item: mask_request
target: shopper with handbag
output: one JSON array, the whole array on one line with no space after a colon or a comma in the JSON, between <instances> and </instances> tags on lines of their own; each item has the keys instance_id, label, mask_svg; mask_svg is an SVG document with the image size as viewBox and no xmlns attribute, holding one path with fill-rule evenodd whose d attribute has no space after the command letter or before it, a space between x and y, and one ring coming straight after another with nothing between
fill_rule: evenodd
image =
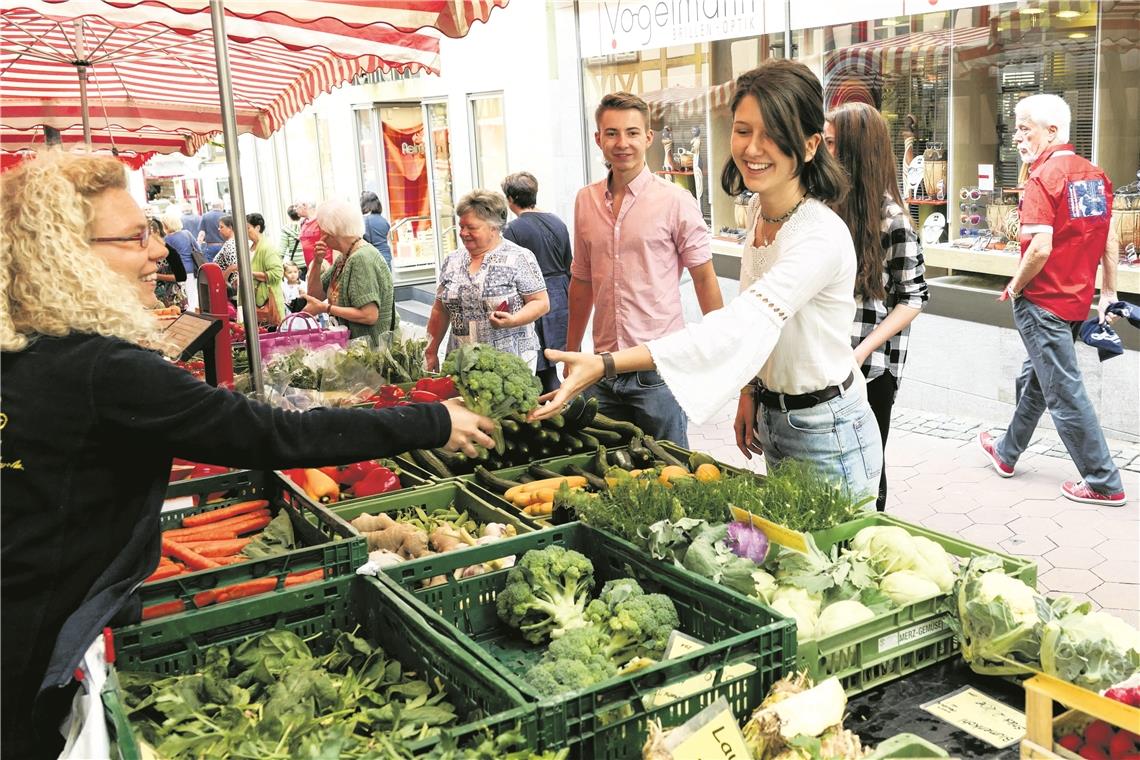
<instances>
[{"instance_id":1,"label":"shopper with handbag","mask_svg":"<svg viewBox=\"0 0 1140 760\"><path fill-rule=\"evenodd\" d=\"M265 220L260 213L249 213L247 217L248 235L253 247L251 266L251 275L255 283L254 289L258 323L272 330L276 329L286 313L282 285L284 272L280 253L264 234Z\"/></svg>"},{"instance_id":2,"label":"shopper with handbag","mask_svg":"<svg viewBox=\"0 0 1140 760\"><path fill-rule=\"evenodd\" d=\"M184 288L187 298L187 310L194 311L198 310L197 271L206 260L193 235L183 227L183 218L177 206L170 205L160 220L166 233L165 242L178 253L186 273Z\"/></svg>"}]
</instances>

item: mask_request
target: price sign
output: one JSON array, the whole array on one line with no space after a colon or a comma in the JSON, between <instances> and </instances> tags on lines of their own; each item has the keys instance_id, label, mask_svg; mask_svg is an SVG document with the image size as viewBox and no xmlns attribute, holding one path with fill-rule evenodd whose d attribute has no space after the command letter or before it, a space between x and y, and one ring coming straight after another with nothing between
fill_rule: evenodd
<instances>
[{"instance_id":1,"label":"price sign","mask_svg":"<svg viewBox=\"0 0 1140 760\"><path fill-rule=\"evenodd\" d=\"M163 331L163 336L178 354L182 360L186 360L205 346L209 339L221 329L222 321L210 317L206 317L190 312L185 312Z\"/></svg>"},{"instance_id":2,"label":"price sign","mask_svg":"<svg viewBox=\"0 0 1140 760\"><path fill-rule=\"evenodd\" d=\"M922 705L922 709L934 715L967 733L997 748L1005 748L1014 745L1025 736L1026 728L1025 714L1000 702L972 687L964 687L954 692Z\"/></svg>"},{"instance_id":3,"label":"price sign","mask_svg":"<svg viewBox=\"0 0 1140 760\"><path fill-rule=\"evenodd\" d=\"M642 700L648 710L665 705L711 688L716 681L717 671L707 671L680 682L660 689ZM677 658L704 648L708 644L675 630L670 635L663 658L665 660ZM756 669L746 662L724 668L722 682L748 675Z\"/></svg>"},{"instance_id":4,"label":"price sign","mask_svg":"<svg viewBox=\"0 0 1140 760\"><path fill-rule=\"evenodd\" d=\"M808 546L807 539L804 534L787 528L740 508L733 506L730 510L734 520L740 522L747 522L764 532L770 542L778 544L792 550L802 553L808 553Z\"/></svg>"},{"instance_id":5,"label":"price sign","mask_svg":"<svg viewBox=\"0 0 1140 760\"><path fill-rule=\"evenodd\" d=\"M721 697L680 727L670 732L664 742L674 760L737 760L752 757L726 699Z\"/></svg>"}]
</instances>

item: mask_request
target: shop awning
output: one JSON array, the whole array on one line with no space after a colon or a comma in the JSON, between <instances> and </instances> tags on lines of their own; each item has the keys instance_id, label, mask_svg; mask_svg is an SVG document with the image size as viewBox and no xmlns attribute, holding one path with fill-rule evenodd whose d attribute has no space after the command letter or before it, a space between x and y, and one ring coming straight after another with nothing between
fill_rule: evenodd
<instances>
[{"instance_id":1,"label":"shop awning","mask_svg":"<svg viewBox=\"0 0 1140 760\"><path fill-rule=\"evenodd\" d=\"M687 119L706 113L708 109L728 106L735 91L735 79L712 87L671 87L646 93L642 97L650 107L651 117L654 121L659 121L671 116L682 119Z\"/></svg>"},{"instance_id":2,"label":"shop awning","mask_svg":"<svg viewBox=\"0 0 1140 760\"><path fill-rule=\"evenodd\" d=\"M920 63L931 68L936 62L936 56L949 53L951 46L955 49L974 48L988 44L990 32L986 27L972 27L964 29L950 29L906 34L858 44L834 51L827 56L824 73L825 83L831 78L840 74L863 74L869 76L881 76L886 69L895 72L909 72L914 65Z\"/></svg>"}]
</instances>

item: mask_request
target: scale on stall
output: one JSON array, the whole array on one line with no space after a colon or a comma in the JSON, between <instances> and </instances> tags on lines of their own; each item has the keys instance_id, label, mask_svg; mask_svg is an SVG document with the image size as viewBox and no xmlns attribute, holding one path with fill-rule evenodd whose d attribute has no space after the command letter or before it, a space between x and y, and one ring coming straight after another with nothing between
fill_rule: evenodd
<instances>
[{"instance_id":1,"label":"scale on stall","mask_svg":"<svg viewBox=\"0 0 1140 760\"><path fill-rule=\"evenodd\" d=\"M233 381L233 364L229 330L224 328L229 318L227 293L222 270L216 264L206 263L198 270L198 281L200 312L185 312L164 329L164 335L181 361L187 361L197 353L202 352L205 365L205 379L210 385L232 387Z\"/></svg>"}]
</instances>

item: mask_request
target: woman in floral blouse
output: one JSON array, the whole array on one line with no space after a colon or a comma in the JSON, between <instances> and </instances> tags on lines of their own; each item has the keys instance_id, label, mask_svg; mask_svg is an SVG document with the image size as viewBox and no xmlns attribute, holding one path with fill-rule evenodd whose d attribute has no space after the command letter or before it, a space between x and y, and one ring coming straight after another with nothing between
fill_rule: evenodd
<instances>
[{"instance_id":1,"label":"woman in floral blouse","mask_svg":"<svg viewBox=\"0 0 1140 760\"><path fill-rule=\"evenodd\" d=\"M535 369L540 345L533 323L549 311L549 300L541 270L533 253L503 238L501 231L507 220L507 203L500 194L485 190L476 190L463 197L457 207L462 248L451 253L443 264L428 327L429 340L425 362L428 371L438 371L440 343L450 327L449 351L464 343L484 343L521 357Z\"/></svg>"}]
</instances>

